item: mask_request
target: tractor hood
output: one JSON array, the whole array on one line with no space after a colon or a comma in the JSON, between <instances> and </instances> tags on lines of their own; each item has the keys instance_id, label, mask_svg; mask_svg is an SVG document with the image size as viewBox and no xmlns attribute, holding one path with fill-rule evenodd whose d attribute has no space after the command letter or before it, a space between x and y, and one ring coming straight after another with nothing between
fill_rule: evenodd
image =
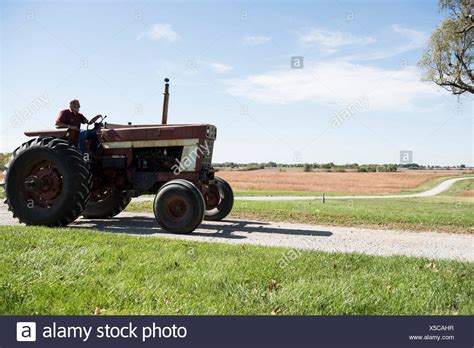
<instances>
[{"instance_id":1,"label":"tractor hood","mask_svg":"<svg viewBox=\"0 0 474 348\"><path fill-rule=\"evenodd\" d=\"M206 139L215 140L217 131L215 126L207 124L202 124L148 125L124 125L106 124L101 133L101 139L105 148L128 148L160 146L165 143L170 147L174 141L177 145L184 142L203 143Z\"/></svg>"}]
</instances>

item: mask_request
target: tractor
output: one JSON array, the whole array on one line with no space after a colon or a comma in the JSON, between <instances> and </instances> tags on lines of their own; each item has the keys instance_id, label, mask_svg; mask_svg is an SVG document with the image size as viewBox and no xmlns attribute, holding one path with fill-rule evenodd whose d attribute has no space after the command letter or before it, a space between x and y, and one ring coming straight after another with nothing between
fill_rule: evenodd
<instances>
[{"instance_id":1,"label":"tractor","mask_svg":"<svg viewBox=\"0 0 474 348\"><path fill-rule=\"evenodd\" d=\"M129 124L113 124L105 122L106 116L96 115L87 127L93 127L99 139L98 151L92 152L89 147L83 154L78 149L78 129L66 128L25 132L25 136L34 137L15 149L6 167L5 183L6 203L16 219L27 225L66 226L82 215L85 219L109 219L123 211L135 196L155 194L153 205L154 215L159 226L168 232L183 234L192 232L205 220L217 221L226 217L232 209L234 197L231 187L225 180L215 176L212 164L212 151L217 132L216 126L208 124L168 124L169 79L165 79L165 86L161 124L137 125Z\"/></svg>"}]
</instances>

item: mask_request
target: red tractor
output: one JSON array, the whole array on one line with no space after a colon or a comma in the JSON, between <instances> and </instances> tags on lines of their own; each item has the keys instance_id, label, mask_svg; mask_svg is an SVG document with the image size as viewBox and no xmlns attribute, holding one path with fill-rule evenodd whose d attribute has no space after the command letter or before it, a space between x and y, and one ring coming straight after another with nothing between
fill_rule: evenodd
<instances>
[{"instance_id":1,"label":"red tractor","mask_svg":"<svg viewBox=\"0 0 474 348\"><path fill-rule=\"evenodd\" d=\"M35 137L15 149L7 166L5 180L6 204L19 221L28 225L65 226L76 220L80 215L89 219L105 219L113 217L125 209L133 197L145 194L154 194L154 214L158 223L164 230L175 233L190 233L200 225L203 219L216 221L225 218L232 209L234 197L230 185L223 179L215 177L211 162L214 142L216 138L216 127L208 124L167 124L169 79L165 79L165 89L163 106L162 125L152 125L112 124L104 122L105 117L98 115L91 121L99 139L99 146L95 154L91 151L81 154L77 148L78 130L64 128L40 131L25 132L26 136Z\"/></svg>"}]
</instances>

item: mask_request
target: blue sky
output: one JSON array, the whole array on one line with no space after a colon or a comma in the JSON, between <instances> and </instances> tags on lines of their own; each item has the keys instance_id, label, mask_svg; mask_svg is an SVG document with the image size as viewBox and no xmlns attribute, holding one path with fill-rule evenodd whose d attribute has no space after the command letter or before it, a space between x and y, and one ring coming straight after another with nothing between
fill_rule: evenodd
<instances>
[{"instance_id":1,"label":"blue sky","mask_svg":"<svg viewBox=\"0 0 474 348\"><path fill-rule=\"evenodd\" d=\"M82 111L88 119L98 113L108 115L110 122L156 123L160 121L164 76L171 79L169 123L211 123L219 128L213 161L258 162L275 161L279 162L398 163L401 150L413 151L413 160L420 164L473 165L473 132L472 97L457 98L431 84L420 81L420 72L416 65L430 34L445 14L438 12L437 1L346 1L271 2L127 2L98 1L40 2L2 1L1 48L2 65L1 136L0 151L11 151L26 138L21 133L28 129L51 128L59 111L66 108L70 99L77 98L81 101ZM291 56L304 56L303 69L291 69Z\"/></svg>"}]
</instances>

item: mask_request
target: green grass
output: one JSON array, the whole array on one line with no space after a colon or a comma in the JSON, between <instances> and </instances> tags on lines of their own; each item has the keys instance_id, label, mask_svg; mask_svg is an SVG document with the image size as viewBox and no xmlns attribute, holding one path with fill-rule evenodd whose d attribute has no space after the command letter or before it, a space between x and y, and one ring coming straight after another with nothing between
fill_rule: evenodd
<instances>
[{"instance_id":1,"label":"green grass","mask_svg":"<svg viewBox=\"0 0 474 348\"><path fill-rule=\"evenodd\" d=\"M238 190L234 190L234 195L237 196L318 196L322 195L322 192L315 192L293 191L270 190L244 189L240 189ZM336 193L331 194L336 196Z\"/></svg>"},{"instance_id":2,"label":"green grass","mask_svg":"<svg viewBox=\"0 0 474 348\"><path fill-rule=\"evenodd\" d=\"M466 191L473 190L474 190L474 179L472 180L464 180L456 182L450 189L440 194L443 196L462 196L462 193Z\"/></svg>"},{"instance_id":3,"label":"green grass","mask_svg":"<svg viewBox=\"0 0 474 348\"><path fill-rule=\"evenodd\" d=\"M445 180L460 177L465 177L474 176L472 173L468 172L465 174L454 175L435 177L430 179L415 187L411 189L402 189L399 194L409 194L421 192L428 190L436 186Z\"/></svg>"},{"instance_id":4,"label":"green grass","mask_svg":"<svg viewBox=\"0 0 474 348\"><path fill-rule=\"evenodd\" d=\"M378 199L361 199L327 200L324 205L320 200L302 201L235 201L232 216L242 218L247 218L268 221L280 221L347 226L359 226L419 230L427 230L474 233L474 198L468 197L434 197L432 198ZM152 212L152 202L132 202L126 211L143 211Z\"/></svg>"},{"instance_id":5,"label":"green grass","mask_svg":"<svg viewBox=\"0 0 474 348\"><path fill-rule=\"evenodd\" d=\"M258 196L322 196L323 192L319 192L313 191L309 192L305 191L296 191L274 190L269 190L247 189L234 190L234 195L237 196L253 197ZM378 195L377 193L367 194L354 194L342 192L330 192L328 193L324 193L326 197L327 196L353 195Z\"/></svg>"},{"instance_id":6,"label":"green grass","mask_svg":"<svg viewBox=\"0 0 474 348\"><path fill-rule=\"evenodd\" d=\"M280 314L329 315L470 314L474 313L472 280L474 265L466 262L440 261L406 257L380 257L357 254L314 252L256 246L216 244L188 242L152 237L142 237L85 230L31 227L3 226L0 231L0 314L7 315L52 314L92 314L96 307L104 309L103 314L255 314L269 315L274 311ZM295 257L282 267L284 257Z\"/></svg>"}]
</instances>

